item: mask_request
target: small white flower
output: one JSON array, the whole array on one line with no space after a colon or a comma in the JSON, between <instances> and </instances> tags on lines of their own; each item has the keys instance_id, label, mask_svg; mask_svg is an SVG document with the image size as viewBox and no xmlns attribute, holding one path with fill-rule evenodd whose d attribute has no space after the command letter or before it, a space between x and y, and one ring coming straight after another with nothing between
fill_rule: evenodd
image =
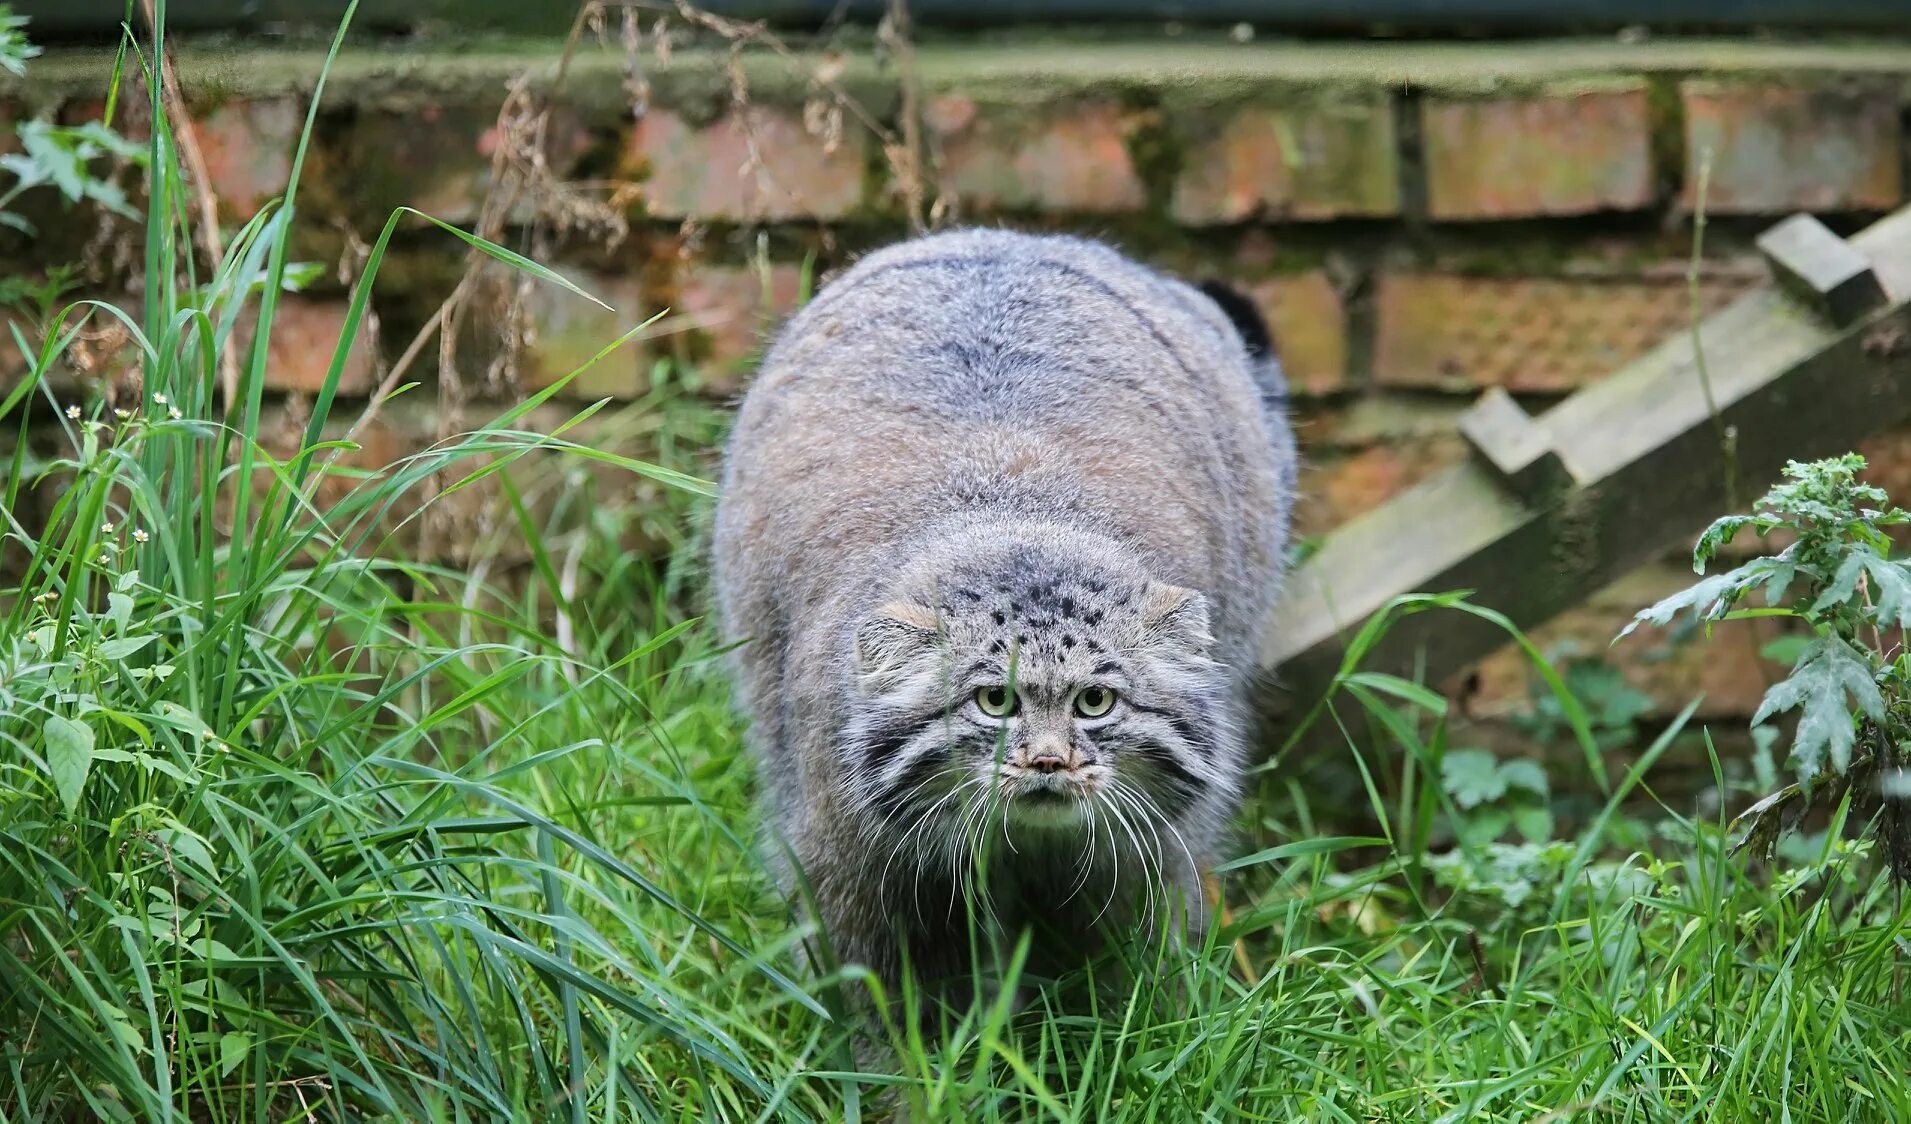
<instances>
[{"instance_id":1,"label":"small white flower","mask_svg":"<svg viewBox=\"0 0 1911 1124\"><path fill-rule=\"evenodd\" d=\"M115 526L113 522L108 521L101 524L101 530L102 534L112 534L115 530Z\"/></svg>"},{"instance_id":2,"label":"small white flower","mask_svg":"<svg viewBox=\"0 0 1911 1124\"><path fill-rule=\"evenodd\" d=\"M170 419L178 420L183 417L181 411L176 407L169 407L168 414Z\"/></svg>"},{"instance_id":3,"label":"small white flower","mask_svg":"<svg viewBox=\"0 0 1911 1124\"><path fill-rule=\"evenodd\" d=\"M143 544L149 541L150 535L142 528L137 528L132 531L132 536L136 542Z\"/></svg>"},{"instance_id":4,"label":"small white flower","mask_svg":"<svg viewBox=\"0 0 1911 1124\"><path fill-rule=\"evenodd\" d=\"M110 564L110 556L103 551L98 558L97 562L102 565Z\"/></svg>"},{"instance_id":5,"label":"small white flower","mask_svg":"<svg viewBox=\"0 0 1911 1124\"><path fill-rule=\"evenodd\" d=\"M81 417L81 408L77 405L69 405L66 409L65 413L68 418L76 420Z\"/></svg>"},{"instance_id":6,"label":"small white flower","mask_svg":"<svg viewBox=\"0 0 1911 1124\"><path fill-rule=\"evenodd\" d=\"M125 409L117 408L113 411L117 419L124 420L128 420L131 416L130 412Z\"/></svg>"},{"instance_id":7,"label":"small white flower","mask_svg":"<svg viewBox=\"0 0 1911 1124\"><path fill-rule=\"evenodd\" d=\"M167 404L168 400L166 396L162 393L155 393L153 397L154 402L162 405Z\"/></svg>"}]
</instances>

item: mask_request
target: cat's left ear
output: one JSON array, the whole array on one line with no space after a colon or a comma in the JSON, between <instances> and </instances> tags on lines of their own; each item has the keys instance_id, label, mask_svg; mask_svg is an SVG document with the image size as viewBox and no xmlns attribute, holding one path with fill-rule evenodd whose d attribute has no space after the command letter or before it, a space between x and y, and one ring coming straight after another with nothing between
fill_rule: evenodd
<instances>
[{"instance_id":1,"label":"cat's left ear","mask_svg":"<svg viewBox=\"0 0 1911 1124\"><path fill-rule=\"evenodd\" d=\"M1151 642L1174 645L1203 656L1210 655L1215 642L1210 627L1210 613L1208 599L1198 591L1162 583L1151 583L1143 599L1143 615L1144 627Z\"/></svg>"},{"instance_id":2,"label":"cat's left ear","mask_svg":"<svg viewBox=\"0 0 1911 1124\"><path fill-rule=\"evenodd\" d=\"M883 606L857 628L854 645L857 670L864 682L879 689L893 684L911 664L936 649L941 635L940 620L933 609L908 601L894 601Z\"/></svg>"}]
</instances>

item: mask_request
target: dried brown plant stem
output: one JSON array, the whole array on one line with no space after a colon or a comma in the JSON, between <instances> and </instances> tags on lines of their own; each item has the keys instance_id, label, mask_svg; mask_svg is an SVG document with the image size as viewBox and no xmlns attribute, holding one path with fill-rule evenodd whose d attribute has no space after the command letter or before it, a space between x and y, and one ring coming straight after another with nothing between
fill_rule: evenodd
<instances>
[{"instance_id":1,"label":"dried brown plant stem","mask_svg":"<svg viewBox=\"0 0 1911 1124\"><path fill-rule=\"evenodd\" d=\"M224 262L224 250L218 226L216 197L212 189L208 168L197 137L196 128L186 107L179 82L173 53L168 45L159 58L162 100L175 144L186 166L194 204L199 216L193 229L211 269L217 271ZM239 372L236 341L229 334L222 348L220 360L221 390L228 410L237 399ZM154 0L141 0L141 10L156 40L160 34Z\"/></svg>"},{"instance_id":2,"label":"dried brown plant stem","mask_svg":"<svg viewBox=\"0 0 1911 1124\"><path fill-rule=\"evenodd\" d=\"M923 146L920 115L920 81L906 0L890 0L888 11L879 29L879 38L895 58L900 86L900 111L901 141L899 150L892 146L886 150L890 164L896 172L912 232L920 235L926 227L926 192L923 180Z\"/></svg>"}]
</instances>

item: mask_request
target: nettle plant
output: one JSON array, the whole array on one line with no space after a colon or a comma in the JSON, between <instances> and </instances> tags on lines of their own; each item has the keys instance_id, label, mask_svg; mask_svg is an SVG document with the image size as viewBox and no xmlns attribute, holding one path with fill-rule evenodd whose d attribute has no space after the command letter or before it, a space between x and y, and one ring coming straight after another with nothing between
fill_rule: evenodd
<instances>
[{"instance_id":1,"label":"nettle plant","mask_svg":"<svg viewBox=\"0 0 1911 1124\"><path fill-rule=\"evenodd\" d=\"M1904 641L1911 619L1911 567L1891 559L1886 528L1911 522L1911 514L1891 505L1885 492L1857 480L1867 461L1858 454L1786 466L1783 480L1755 504L1753 513L1725 516L1705 530L1694 549L1694 570L1703 576L1721 548L1749 527L1761 541L1777 532L1792 538L1790 545L1703 580L1641 612L1621 636L1643 623L1665 626L1686 610L1700 623L1773 616L1794 618L1811 630L1788 675L1769 689L1751 722L1755 728L1796 712L1788 759L1799 780L1761 800L1739 818L1746 830L1741 843L1769 852L1780 831L1795 825L1811 808L1838 807L1848 798L1860 806L1880 798L1878 829L1895 874L1911 881L1911 830L1903 811L1905 746L1911 735L1911 664ZM1763 608L1746 604L1755 592L1763 597Z\"/></svg>"}]
</instances>

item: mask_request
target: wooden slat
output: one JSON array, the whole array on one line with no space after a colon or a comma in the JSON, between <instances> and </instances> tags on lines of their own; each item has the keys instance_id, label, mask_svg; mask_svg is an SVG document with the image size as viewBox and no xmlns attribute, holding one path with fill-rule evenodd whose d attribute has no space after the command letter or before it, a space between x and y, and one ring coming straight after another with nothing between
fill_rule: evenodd
<instances>
[{"instance_id":1,"label":"wooden slat","mask_svg":"<svg viewBox=\"0 0 1911 1124\"><path fill-rule=\"evenodd\" d=\"M1720 419L1712 417L1690 335L1684 333L1534 419L1578 483L1536 506L1502 485L1497 472L1473 460L1442 472L1329 535L1318 551L1292 574L1265 639L1262 659L1276 685L1264 702L1275 711L1319 689L1338 667L1347 634L1399 593L1472 590L1474 602L1502 611L1522 628L1535 626L1666 550L1684 544L1727 506L1725 458L1718 436L1719 422L1732 429L1739 508L1763 492L1787 460L1835 456L1911 413L1911 207L1859 234L1851 243L1872 264L1894 303L1844 329L1807 315L1774 289L1754 291L1699 326ZM1443 680L1504 644L1505 634L1485 622L1457 613L1424 613L1404 619L1379 645L1365 666Z\"/></svg>"},{"instance_id":2,"label":"wooden slat","mask_svg":"<svg viewBox=\"0 0 1911 1124\"><path fill-rule=\"evenodd\" d=\"M1502 387L1493 387L1459 419L1459 431L1483 466L1489 469L1505 486L1526 501L1540 502L1571 484L1572 478L1546 430L1535 422Z\"/></svg>"},{"instance_id":3,"label":"wooden slat","mask_svg":"<svg viewBox=\"0 0 1911 1124\"><path fill-rule=\"evenodd\" d=\"M1846 326L1885 303L1885 294L1868 258L1809 214L1798 214L1760 235L1756 242L1781 287L1836 326Z\"/></svg>"}]
</instances>

